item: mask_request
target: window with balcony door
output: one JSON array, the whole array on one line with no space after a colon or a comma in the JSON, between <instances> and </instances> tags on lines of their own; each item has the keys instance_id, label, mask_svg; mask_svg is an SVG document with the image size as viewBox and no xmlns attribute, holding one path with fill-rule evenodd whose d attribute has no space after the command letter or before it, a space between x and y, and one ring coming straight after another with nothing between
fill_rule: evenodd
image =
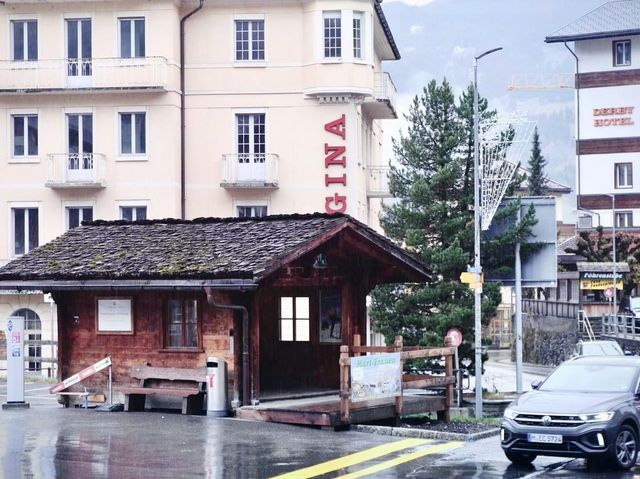
<instances>
[{"instance_id":1,"label":"window with balcony door","mask_svg":"<svg viewBox=\"0 0 640 479\"><path fill-rule=\"evenodd\" d=\"M354 12L353 19L353 53L354 59L363 59L362 40L363 14L359 12Z\"/></svg>"},{"instance_id":2,"label":"window with balcony door","mask_svg":"<svg viewBox=\"0 0 640 479\"><path fill-rule=\"evenodd\" d=\"M265 43L264 20L235 20L235 57L236 61L263 61L265 58Z\"/></svg>"},{"instance_id":3,"label":"window with balcony door","mask_svg":"<svg viewBox=\"0 0 640 479\"><path fill-rule=\"evenodd\" d=\"M167 302L165 320L165 342L164 347L170 349L190 349L197 348L199 344L198 317L198 302L194 299L172 299Z\"/></svg>"},{"instance_id":4,"label":"window with balcony door","mask_svg":"<svg viewBox=\"0 0 640 479\"><path fill-rule=\"evenodd\" d=\"M310 316L309 297L280 297L280 316L279 320L280 326L280 340L290 342L310 342Z\"/></svg>"},{"instance_id":5,"label":"window with balcony door","mask_svg":"<svg viewBox=\"0 0 640 479\"><path fill-rule=\"evenodd\" d=\"M80 226L83 221L93 221L93 207L66 207L67 219L67 229L72 229Z\"/></svg>"},{"instance_id":6,"label":"window with balcony door","mask_svg":"<svg viewBox=\"0 0 640 479\"><path fill-rule=\"evenodd\" d=\"M341 23L341 12L324 12L323 17L323 26L324 34L323 32L324 44L324 58L341 58L342 54L341 45L342 38Z\"/></svg>"},{"instance_id":7,"label":"window with balcony door","mask_svg":"<svg viewBox=\"0 0 640 479\"><path fill-rule=\"evenodd\" d=\"M633 213L630 211L625 211L621 212L616 212L616 227L621 228L628 228L633 227Z\"/></svg>"},{"instance_id":8,"label":"window with balcony door","mask_svg":"<svg viewBox=\"0 0 640 479\"><path fill-rule=\"evenodd\" d=\"M263 112L258 114L236 114L236 124L238 164L238 169L237 178L239 182L256 181L264 181L266 178L266 127L265 122L266 116Z\"/></svg>"},{"instance_id":9,"label":"window with balcony door","mask_svg":"<svg viewBox=\"0 0 640 479\"><path fill-rule=\"evenodd\" d=\"M615 188L633 188L633 163L615 163Z\"/></svg>"},{"instance_id":10,"label":"window with balcony door","mask_svg":"<svg viewBox=\"0 0 640 479\"><path fill-rule=\"evenodd\" d=\"M613 41L613 66L631 66L631 40L624 40L620 41Z\"/></svg>"},{"instance_id":11,"label":"window with balcony door","mask_svg":"<svg viewBox=\"0 0 640 479\"><path fill-rule=\"evenodd\" d=\"M135 113L120 113L120 155L146 155L146 114L143 112L137 112Z\"/></svg>"},{"instance_id":12,"label":"window with balcony door","mask_svg":"<svg viewBox=\"0 0 640 479\"><path fill-rule=\"evenodd\" d=\"M88 77L92 75L92 28L91 19L66 19L67 31L67 60L68 64L67 71L67 77L75 78Z\"/></svg>"},{"instance_id":13,"label":"window with balcony door","mask_svg":"<svg viewBox=\"0 0 640 479\"><path fill-rule=\"evenodd\" d=\"M145 43L145 18L120 18L119 21L120 47L120 58L134 58L145 57L145 52L146 48Z\"/></svg>"},{"instance_id":14,"label":"window with balcony door","mask_svg":"<svg viewBox=\"0 0 640 479\"><path fill-rule=\"evenodd\" d=\"M16 158L37 157L38 153L38 115L12 115L11 119L12 127L12 156Z\"/></svg>"},{"instance_id":15,"label":"window with balcony door","mask_svg":"<svg viewBox=\"0 0 640 479\"><path fill-rule=\"evenodd\" d=\"M132 221L147 220L147 206L120 206L120 219L126 221Z\"/></svg>"},{"instance_id":16,"label":"window with balcony door","mask_svg":"<svg viewBox=\"0 0 640 479\"><path fill-rule=\"evenodd\" d=\"M67 114L67 126L68 130L67 139L68 157L67 162L66 177L68 181L75 182L85 182L95 180L95 175L93 149L93 114L73 114Z\"/></svg>"},{"instance_id":17,"label":"window with balcony door","mask_svg":"<svg viewBox=\"0 0 640 479\"><path fill-rule=\"evenodd\" d=\"M21 208L11 208L12 230L12 252L13 256L20 256L39 246L39 227L38 208L33 207Z\"/></svg>"},{"instance_id":18,"label":"window with balcony door","mask_svg":"<svg viewBox=\"0 0 640 479\"><path fill-rule=\"evenodd\" d=\"M263 217L267 216L267 206L260 205L258 206L237 206L237 216L241 218L248 218Z\"/></svg>"},{"instance_id":19,"label":"window with balcony door","mask_svg":"<svg viewBox=\"0 0 640 479\"><path fill-rule=\"evenodd\" d=\"M12 39L12 61L34 61L38 59L38 48L37 44L38 40L37 25L37 20L16 20L11 21Z\"/></svg>"}]
</instances>

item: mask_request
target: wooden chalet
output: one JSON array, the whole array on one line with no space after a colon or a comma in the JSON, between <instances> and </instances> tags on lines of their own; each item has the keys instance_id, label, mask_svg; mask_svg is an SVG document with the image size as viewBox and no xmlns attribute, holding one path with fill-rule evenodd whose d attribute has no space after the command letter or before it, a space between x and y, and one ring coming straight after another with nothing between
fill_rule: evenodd
<instances>
[{"instance_id":1,"label":"wooden chalet","mask_svg":"<svg viewBox=\"0 0 640 479\"><path fill-rule=\"evenodd\" d=\"M361 346L353 342L366 332L366 295L380 283L423 282L429 278L429 268L378 233L347 215L310 214L247 218L203 218L194 220L98 221L86 223L0 268L0 288L51 292L58 308L59 372L62 379L107 356L112 358L114 388L135 384L129 375L133 365L145 363L155 367L202 368L210 355L226 360L229 370L229 397L235 406L255 404L269 398L340 390L340 346Z\"/></svg>"}]
</instances>

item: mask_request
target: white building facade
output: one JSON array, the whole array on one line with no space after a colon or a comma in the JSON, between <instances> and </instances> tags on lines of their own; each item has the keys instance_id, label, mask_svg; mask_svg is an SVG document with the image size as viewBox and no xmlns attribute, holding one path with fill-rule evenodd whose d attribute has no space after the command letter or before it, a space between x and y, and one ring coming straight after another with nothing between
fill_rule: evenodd
<instances>
[{"instance_id":1,"label":"white building facade","mask_svg":"<svg viewBox=\"0 0 640 479\"><path fill-rule=\"evenodd\" d=\"M233 0L79 1L7 0L0 5L0 56L0 265L29 251L89 219L136 220L171 217L234 216L341 211L377 228L381 200L386 194L387 163L382 156L382 120L396 118L395 88L381 62L401 58L378 0ZM0 322L13 314L36 316L42 323L37 333L45 344L55 342L55 311L41 293L0 295ZM37 351L45 368L48 352Z\"/></svg>"},{"instance_id":2,"label":"white building facade","mask_svg":"<svg viewBox=\"0 0 640 479\"><path fill-rule=\"evenodd\" d=\"M576 134L577 138L576 147L577 202L582 218L579 226L586 227L602 225L611 229L615 217L616 227L622 229L637 229L640 225L640 0L620 0L607 3L548 36L545 41L549 43L565 43L576 55Z\"/></svg>"}]
</instances>

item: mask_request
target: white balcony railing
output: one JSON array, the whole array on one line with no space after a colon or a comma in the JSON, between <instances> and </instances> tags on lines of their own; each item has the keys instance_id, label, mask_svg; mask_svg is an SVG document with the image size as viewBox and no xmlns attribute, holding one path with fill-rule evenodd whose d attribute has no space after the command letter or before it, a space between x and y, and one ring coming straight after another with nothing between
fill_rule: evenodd
<instances>
[{"instance_id":1,"label":"white balcony railing","mask_svg":"<svg viewBox=\"0 0 640 479\"><path fill-rule=\"evenodd\" d=\"M49 171L46 186L52 188L103 188L105 185L105 155L96 153L67 153L65 154L52 154L48 155L49 165Z\"/></svg>"},{"instance_id":2,"label":"white balcony railing","mask_svg":"<svg viewBox=\"0 0 640 479\"><path fill-rule=\"evenodd\" d=\"M221 186L227 188L278 188L278 154L224 154L222 161L222 171Z\"/></svg>"},{"instance_id":3,"label":"white balcony railing","mask_svg":"<svg viewBox=\"0 0 640 479\"><path fill-rule=\"evenodd\" d=\"M389 189L389 183L388 176L391 168L387 166L367 166L367 196L375 198L384 198L391 197Z\"/></svg>"},{"instance_id":4,"label":"white balcony railing","mask_svg":"<svg viewBox=\"0 0 640 479\"><path fill-rule=\"evenodd\" d=\"M0 93L19 93L25 91L39 91L75 89L83 90L106 89L164 90L167 86L167 60L162 57L145 57L143 58L106 58L23 61L19 62L9 61L0 61Z\"/></svg>"},{"instance_id":5,"label":"white balcony railing","mask_svg":"<svg viewBox=\"0 0 640 479\"><path fill-rule=\"evenodd\" d=\"M397 118L396 100L397 90L388 72L374 72L374 85L373 98L367 100L363 103L363 107L368 115L373 118L388 119L392 119Z\"/></svg>"}]
</instances>

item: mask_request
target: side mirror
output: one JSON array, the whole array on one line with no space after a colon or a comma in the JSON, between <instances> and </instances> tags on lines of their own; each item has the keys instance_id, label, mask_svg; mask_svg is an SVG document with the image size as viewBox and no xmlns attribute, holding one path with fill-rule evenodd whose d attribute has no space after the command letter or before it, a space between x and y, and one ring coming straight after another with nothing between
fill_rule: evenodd
<instances>
[{"instance_id":1,"label":"side mirror","mask_svg":"<svg viewBox=\"0 0 640 479\"><path fill-rule=\"evenodd\" d=\"M624 355L627 356L632 356L633 354L632 352L628 350L624 350Z\"/></svg>"},{"instance_id":2,"label":"side mirror","mask_svg":"<svg viewBox=\"0 0 640 479\"><path fill-rule=\"evenodd\" d=\"M540 386L542 383L542 381L540 380L536 380L531 383L531 385L532 389L537 390Z\"/></svg>"}]
</instances>

